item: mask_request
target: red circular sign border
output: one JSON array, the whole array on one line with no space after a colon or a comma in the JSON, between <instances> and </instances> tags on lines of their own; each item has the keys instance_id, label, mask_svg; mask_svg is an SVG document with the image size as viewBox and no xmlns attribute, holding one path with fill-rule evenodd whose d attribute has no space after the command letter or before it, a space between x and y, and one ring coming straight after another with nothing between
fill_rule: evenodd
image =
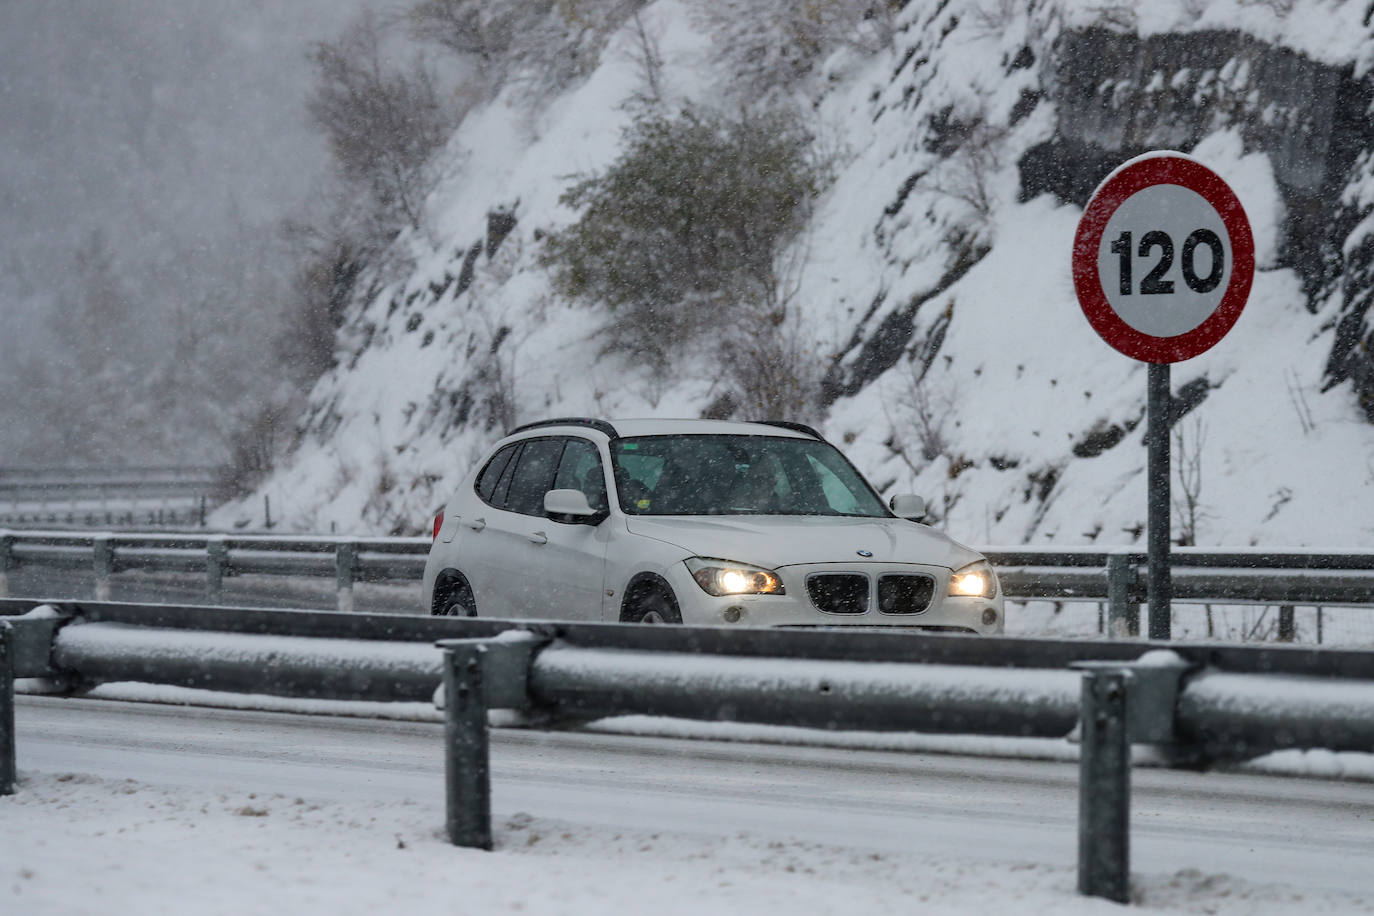
<instances>
[{"instance_id":1,"label":"red circular sign border","mask_svg":"<svg viewBox=\"0 0 1374 916\"><path fill-rule=\"evenodd\" d=\"M1214 346L1234 326L1246 304L1253 280L1254 264L1254 243L1248 219L1238 198L1222 178L1198 161L1178 153L1150 154L1129 162L1110 175L1094 193L1079 222L1073 248L1073 281L1081 308L1095 331L1110 345L1127 356L1150 363L1165 364L1191 359ZM1123 321L1109 303L1102 288L1097 267L1101 239L1111 216L1129 197L1149 187L1166 184L1178 185L1199 194L1216 210L1229 234L1232 251L1231 279L1219 305L1203 323L1179 336L1159 337L1140 332Z\"/></svg>"}]
</instances>

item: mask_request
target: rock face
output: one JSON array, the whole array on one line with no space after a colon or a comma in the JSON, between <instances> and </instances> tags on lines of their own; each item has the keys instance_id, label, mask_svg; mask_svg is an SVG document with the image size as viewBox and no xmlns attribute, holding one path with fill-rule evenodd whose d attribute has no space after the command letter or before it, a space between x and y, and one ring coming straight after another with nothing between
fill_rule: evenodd
<instances>
[{"instance_id":1,"label":"rock face","mask_svg":"<svg viewBox=\"0 0 1374 916\"><path fill-rule=\"evenodd\" d=\"M1158 0L1145 33L1105 26L1101 3L913 0L895 14L890 46L817 59L807 101L819 143L833 154L835 173L798 245L788 307L799 332L795 356L817 379L822 397L810 417L883 492L920 492L938 524L973 542L1138 543L1144 520L1144 369L1098 340L1076 306L1067 261L1079 209L1105 174L1131 156L1158 147L1194 152L1229 177L1264 236L1263 257L1245 315L1221 345L1174 370L1175 450L1207 480L1187 537L1214 544L1369 544L1374 531L1374 427L1361 422L1352 402L1374 423L1374 119L1370 116L1374 38L1357 34L1366 0L1332 4L1339 47L1325 49L1301 15L1245 3L1245 23L1199 29L1195 0ZM719 384L718 352L675 350L671 372L657 375L602 342L608 310L563 302L550 286L544 239L576 217L559 200L575 173L598 172L614 160L628 99L638 92L634 55L613 41L592 74L534 112L515 93L474 109L447 147L444 182L430 199L430 231L397 240L399 272L366 271L341 319L338 365L319 379L294 452L263 490L300 505L296 528L416 532L502 430L545 416L737 415L740 409ZM651 6L664 20L664 85L687 87L680 101L728 108L739 101L703 79L712 39L676 0ZM225 510L221 522L250 524L261 493Z\"/></svg>"},{"instance_id":2,"label":"rock face","mask_svg":"<svg viewBox=\"0 0 1374 916\"><path fill-rule=\"evenodd\" d=\"M1048 191L1063 201L1082 205L1100 180L1122 160L1154 148L1189 151L1216 130L1238 130L1247 150L1267 154L1288 213L1279 264L1297 270L1314 313L1333 297L1340 302L1327 368L1328 386L1352 379L1367 415L1374 423L1374 330L1369 324L1371 265L1374 249L1366 233L1351 234L1370 213L1370 202L1360 203L1354 189L1368 179L1367 151L1374 146L1374 86L1368 74L1356 79L1353 65L1331 66L1240 32L1213 30L1140 36L1097 27L1062 34L1045 64L1044 91L1059 113L1055 137L1028 150L1020 162L1023 199Z\"/></svg>"},{"instance_id":3,"label":"rock face","mask_svg":"<svg viewBox=\"0 0 1374 916\"><path fill-rule=\"evenodd\" d=\"M1268 152L1280 185L1295 195L1314 197L1343 185L1356 154L1369 138L1369 127L1353 106L1361 95L1368 101L1368 85L1352 80L1351 67L1333 68L1283 47L1275 47L1240 32L1202 31L1144 37L1094 28L1066 33L1059 39L1048 67L1046 89L1060 112L1060 138L1118 152L1156 148L1190 149L1210 133L1230 127L1240 129L1248 148Z\"/></svg>"}]
</instances>

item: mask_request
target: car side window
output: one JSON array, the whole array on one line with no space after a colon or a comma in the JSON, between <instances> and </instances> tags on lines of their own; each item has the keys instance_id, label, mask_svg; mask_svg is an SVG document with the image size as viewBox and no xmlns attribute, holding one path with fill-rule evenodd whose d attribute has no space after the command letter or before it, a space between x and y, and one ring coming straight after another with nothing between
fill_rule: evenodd
<instances>
[{"instance_id":1,"label":"car side window","mask_svg":"<svg viewBox=\"0 0 1374 916\"><path fill-rule=\"evenodd\" d=\"M571 437L567 442L554 482L554 489L578 489L586 495L591 508L599 512L607 507L603 466L596 446L589 441Z\"/></svg>"},{"instance_id":2,"label":"car side window","mask_svg":"<svg viewBox=\"0 0 1374 916\"><path fill-rule=\"evenodd\" d=\"M564 440L560 438L540 438L526 441L515 463L515 467L503 508L510 511L528 515L543 515L544 496L552 487L554 476L564 445Z\"/></svg>"},{"instance_id":3,"label":"car side window","mask_svg":"<svg viewBox=\"0 0 1374 916\"><path fill-rule=\"evenodd\" d=\"M492 505L499 508L505 507L508 494L520 451L525 443L517 443L511 458L507 463L498 480L491 501Z\"/></svg>"},{"instance_id":4,"label":"car side window","mask_svg":"<svg viewBox=\"0 0 1374 916\"><path fill-rule=\"evenodd\" d=\"M519 447L519 443L514 443L504 447L496 453L478 475L475 486L476 491L483 502L493 503L493 497L503 473L510 464L512 458Z\"/></svg>"}]
</instances>

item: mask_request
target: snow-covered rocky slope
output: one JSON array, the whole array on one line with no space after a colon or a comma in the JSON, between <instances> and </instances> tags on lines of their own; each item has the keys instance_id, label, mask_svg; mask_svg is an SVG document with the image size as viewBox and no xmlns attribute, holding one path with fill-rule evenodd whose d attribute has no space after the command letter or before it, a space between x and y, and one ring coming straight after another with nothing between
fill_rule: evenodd
<instances>
[{"instance_id":1,"label":"snow-covered rocky slope","mask_svg":"<svg viewBox=\"0 0 1374 916\"><path fill-rule=\"evenodd\" d=\"M1194 509L1175 512L1175 535L1206 545L1369 546L1374 540L1374 386L1366 315L1374 274L1370 4L1327 0L1162 0L1143 5L962 0L910 0L897 16L893 43L877 53L841 43L816 62L806 101L818 143L834 160L834 177L796 246L798 325L826 382L812 420L883 490L923 493L942 527L970 543L1141 544L1146 514L1144 427L1145 369L1097 339L1077 307L1068 266L1072 235L1086 196L1111 167L1146 148L1173 147L1194 153L1235 187L1255 229L1258 270L1248 307L1231 334L1209 353L1172 367L1179 414L1174 465L1188 474ZM367 278L338 335L338 364L315 385L297 444L257 495L219 510L219 524L260 524L263 493L285 525L305 531L416 532L505 425L552 416L698 416L720 391L716 367L708 356L685 357L662 382L627 356L603 354L604 312L558 300L538 259L543 236L577 218L558 198L574 178L612 163L643 75L638 32L628 25L612 35L588 78L543 103L513 88L469 114L443 153L444 178L427 202L427 232L405 234L395 244L416 266L406 276ZM689 0L657 0L641 14L656 39L669 104L732 106L731 74L712 69L714 42Z\"/></svg>"}]
</instances>

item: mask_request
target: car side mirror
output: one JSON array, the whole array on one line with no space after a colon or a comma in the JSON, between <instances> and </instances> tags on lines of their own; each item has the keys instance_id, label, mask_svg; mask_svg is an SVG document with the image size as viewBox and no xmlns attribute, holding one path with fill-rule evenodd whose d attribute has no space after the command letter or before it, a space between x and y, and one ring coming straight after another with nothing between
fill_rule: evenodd
<instances>
[{"instance_id":1,"label":"car side mirror","mask_svg":"<svg viewBox=\"0 0 1374 916\"><path fill-rule=\"evenodd\" d=\"M544 506L546 516L555 521L571 524L598 524L605 515L592 508L585 493L576 489L554 489L545 493Z\"/></svg>"},{"instance_id":2,"label":"car side mirror","mask_svg":"<svg viewBox=\"0 0 1374 916\"><path fill-rule=\"evenodd\" d=\"M890 510L899 517L915 521L921 521L926 515L926 505L922 497L912 494L899 494L892 497L889 503Z\"/></svg>"}]
</instances>

